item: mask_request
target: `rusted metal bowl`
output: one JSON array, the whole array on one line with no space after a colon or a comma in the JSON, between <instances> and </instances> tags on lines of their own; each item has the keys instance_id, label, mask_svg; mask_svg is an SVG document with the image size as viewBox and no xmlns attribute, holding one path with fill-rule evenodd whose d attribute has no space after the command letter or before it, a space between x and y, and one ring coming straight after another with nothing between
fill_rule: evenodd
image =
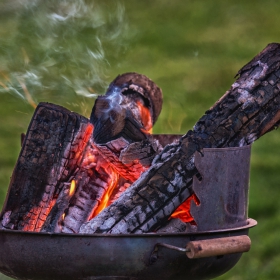
<instances>
[{"instance_id":1,"label":"rusted metal bowl","mask_svg":"<svg viewBox=\"0 0 280 280\"><path fill-rule=\"evenodd\" d=\"M94 279L111 280L115 279L144 280L151 279L155 280L176 279L209 279L214 278L224 273L233 267L241 257L242 253L236 253L193 259L189 259L184 252L180 252L158 245L163 243L179 247L184 249L189 241L200 240L209 240L215 238L231 237L248 234L248 229L256 225L256 220L248 219L245 226L217 231L176 234L107 235L97 234L92 235L70 234L55 234L0 230L0 271L9 276L16 279Z\"/></svg>"}]
</instances>

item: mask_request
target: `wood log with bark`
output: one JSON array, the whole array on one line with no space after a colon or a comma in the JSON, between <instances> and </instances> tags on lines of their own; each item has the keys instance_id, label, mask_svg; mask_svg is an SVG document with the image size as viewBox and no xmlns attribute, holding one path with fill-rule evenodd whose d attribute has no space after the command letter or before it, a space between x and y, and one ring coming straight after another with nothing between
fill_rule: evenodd
<instances>
[{"instance_id":1,"label":"wood log with bark","mask_svg":"<svg viewBox=\"0 0 280 280\"><path fill-rule=\"evenodd\" d=\"M278 127L280 122L280 44L273 43L268 46L237 73L238 78L225 95L214 104L187 134L183 136L178 144L168 145L163 150L154 160L151 167L121 195L119 199L113 203L93 219L81 226L80 233L143 233L155 230L166 222L175 209L193 193L192 186L193 177L198 173L194 163L194 152L203 152L203 148L229 147L249 145L266 133Z\"/></svg>"}]
</instances>

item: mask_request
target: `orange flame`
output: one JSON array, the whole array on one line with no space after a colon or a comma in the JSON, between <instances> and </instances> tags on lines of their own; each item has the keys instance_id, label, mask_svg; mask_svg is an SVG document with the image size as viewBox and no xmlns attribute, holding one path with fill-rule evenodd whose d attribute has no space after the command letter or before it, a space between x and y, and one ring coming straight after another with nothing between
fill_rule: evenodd
<instances>
[{"instance_id":1,"label":"orange flame","mask_svg":"<svg viewBox=\"0 0 280 280\"><path fill-rule=\"evenodd\" d=\"M186 223L195 223L194 219L191 215L190 211L191 205L191 201L193 200L197 206L198 204L199 206L200 202L198 198L195 194L193 194L185 200L173 213L171 216L171 218L177 218L181 220Z\"/></svg>"},{"instance_id":2,"label":"orange flame","mask_svg":"<svg viewBox=\"0 0 280 280\"><path fill-rule=\"evenodd\" d=\"M119 178L118 174L113 170L110 168L111 169L110 174L111 172L111 179L110 185L107 190L104 194L100 202L98 207L95 209L90 218L91 219L100 213L100 212L111 204L110 198L113 191L117 184L117 182Z\"/></svg>"},{"instance_id":3,"label":"orange flame","mask_svg":"<svg viewBox=\"0 0 280 280\"><path fill-rule=\"evenodd\" d=\"M76 188L76 184L75 180L72 180L70 185L69 196L72 196L74 193Z\"/></svg>"},{"instance_id":4,"label":"orange flame","mask_svg":"<svg viewBox=\"0 0 280 280\"><path fill-rule=\"evenodd\" d=\"M94 128L92 124L89 123L85 129L84 133L83 138L76 153L75 154L75 159L80 159L82 154L83 154L85 149L92 134Z\"/></svg>"},{"instance_id":5,"label":"orange flame","mask_svg":"<svg viewBox=\"0 0 280 280\"><path fill-rule=\"evenodd\" d=\"M144 125L144 129L141 130L144 131L142 132L151 134L152 132L152 127L153 125L151 115L149 109L143 105L139 100L137 103L140 113L142 124Z\"/></svg>"}]
</instances>

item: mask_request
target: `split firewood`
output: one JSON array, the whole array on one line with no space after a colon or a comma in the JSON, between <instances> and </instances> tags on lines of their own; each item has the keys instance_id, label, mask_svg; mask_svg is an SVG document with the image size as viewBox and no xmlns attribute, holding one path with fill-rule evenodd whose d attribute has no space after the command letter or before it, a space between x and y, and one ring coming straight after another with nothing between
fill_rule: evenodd
<instances>
[{"instance_id":1,"label":"split firewood","mask_svg":"<svg viewBox=\"0 0 280 280\"><path fill-rule=\"evenodd\" d=\"M214 104L196 124L192 130L182 137L179 143L166 146L163 150L154 160L151 167L129 188L113 203L92 220L81 226L80 233L143 233L156 230L160 225L164 224L178 206L193 194L192 185L193 176L198 173L194 164L194 155L196 151L202 153L202 148L228 147L249 145L266 133L278 127L280 122L280 44L270 44L238 72L238 78L226 94Z\"/></svg>"},{"instance_id":2,"label":"split firewood","mask_svg":"<svg viewBox=\"0 0 280 280\"><path fill-rule=\"evenodd\" d=\"M24 139L19 157L14 169L5 203L0 218L0 228L13 229L28 231L39 231L50 212L57 199L61 190L67 191L70 185L63 184L71 181L75 172L81 161L81 157L88 141L91 138L93 127L86 118L75 113L72 113L64 108L59 106L46 103L41 103L36 110L29 126L28 131Z\"/></svg>"}]
</instances>

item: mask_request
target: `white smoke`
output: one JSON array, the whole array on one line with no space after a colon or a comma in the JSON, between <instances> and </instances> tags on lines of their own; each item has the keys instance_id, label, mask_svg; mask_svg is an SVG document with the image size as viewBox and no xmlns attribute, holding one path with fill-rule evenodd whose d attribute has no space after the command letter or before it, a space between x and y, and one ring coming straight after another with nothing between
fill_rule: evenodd
<instances>
[{"instance_id":1,"label":"white smoke","mask_svg":"<svg viewBox=\"0 0 280 280\"><path fill-rule=\"evenodd\" d=\"M87 97L93 97L103 93L108 84L108 73L110 65L119 63L119 54L125 51L128 38L128 25L126 21L124 4L119 1L71 0L33 0L27 1L13 0L15 9L9 14L17 24L5 38L0 38L0 92L8 92L16 95L25 100L32 99L38 101L56 96L62 96L67 101L67 94L73 93ZM0 19L0 25L4 21Z\"/></svg>"}]
</instances>

